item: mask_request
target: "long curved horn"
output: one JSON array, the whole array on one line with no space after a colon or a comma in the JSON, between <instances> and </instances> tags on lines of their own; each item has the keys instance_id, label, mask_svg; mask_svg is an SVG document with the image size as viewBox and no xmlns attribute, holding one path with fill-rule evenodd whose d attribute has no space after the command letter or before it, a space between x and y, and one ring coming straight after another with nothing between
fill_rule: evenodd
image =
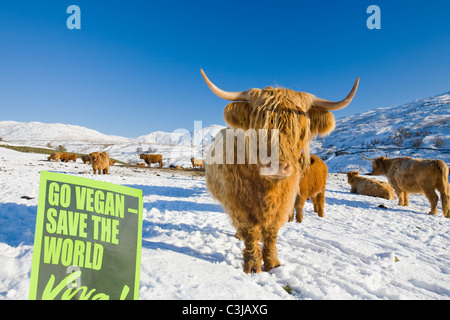
<instances>
[{"instance_id":1,"label":"long curved horn","mask_svg":"<svg viewBox=\"0 0 450 320\"><path fill-rule=\"evenodd\" d=\"M250 97L248 93L246 91L242 92L228 92L221 89L214 85L208 78L202 69L201 68L201 73L203 77L203 78L208 86L214 94L223 99L231 101L249 101Z\"/></svg>"},{"instance_id":2,"label":"long curved horn","mask_svg":"<svg viewBox=\"0 0 450 320\"><path fill-rule=\"evenodd\" d=\"M338 102L333 102L319 98L315 97L313 97L312 106L319 107L330 111L334 111L342 109L346 107L350 104L353 99L358 87L359 83L359 77L358 77L355 82L353 87L351 91L345 99Z\"/></svg>"},{"instance_id":3,"label":"long curved horn","mask_svg":"<svg viewBox=\"0 0 450 320\"><path fill-rule=\"evenodd\" d=\"M369 161L373 161L377 159L373 159L365 157L362 153L359 154L365 159Z\"/></svg>"}]
</instances>

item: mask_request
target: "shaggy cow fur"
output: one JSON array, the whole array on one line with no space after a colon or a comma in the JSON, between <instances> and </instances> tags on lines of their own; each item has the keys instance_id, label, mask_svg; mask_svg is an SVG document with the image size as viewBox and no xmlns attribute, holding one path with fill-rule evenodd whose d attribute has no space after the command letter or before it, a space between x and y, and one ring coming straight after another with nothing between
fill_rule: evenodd
<instances>
[{"instance_id":1,"label":"shaggy cow fur","mask_svg":"<svg viewBox=\"0 0 450 320\"><path fill-rule=\"evenodd\" d=\"M413 193L424 194L429 200L431 207L429 214L435 215L437 212L438 197L435 192L436 188L441 196L443 215L450 219L450 189L448 180L449 170L446 164L440 160L426 159L394 158L378 157L372 163L372 175L386 175L390 184L394 189L399 199L399 206L409 206L409 193Z\"/></svg>"},{"instance_id":2,"label":"shaggy cow fur","mask_svg":"<svg viewBox=\"0 0 450 320\"><path fill-rule=\"evenodd\" d=\"M223 153L223 165L212 160L212 153L208 154L205 167L207 187L228 213L237 232L244 240L245 249L243 250L244 272L262 272L262 259L264 263L264 270L268 271L280 265L277 255L276 243L279 229L286 223L294 207L294 203L299 189L299 180L302 173L307 168L309 161L309 143L312 137L318 134L324 135L332 131L335 125L334 116L327 110L313 106L314 95L286 89L268 87L264 89L252 89L245 92L248 97L245 102L239 99L227 105L224 112L224 120L232 129L264 129L268 133L272 129L279 129L279 157L280 169L278 173L273 175L260 175L262 166L259 157L256 164L251 163L247 155L244 164L227 164ZM211 150L236 150L236 145L226 146L225 139L226 132L224 128L215 138ZM262 238L263 245L262 252L257 242Z\"/></svg>"},{"instance_id":3,"label":"shaggy cow fur","mask_svg":"<svg viewBox=\"0 0 450 320\"><path fill-rule=\"evenodd\" d=\"M193 166L193 168L199 167L203 169L204 167L204 160L202 159L194 159L192 156L191 161L191 162Z\"/></svg>"},{"instance_id":4,"label":"shaggy cow fur","mask_svg":"<svg viewBox=\"0 0 450 320\"><path fill-rule=\"evenodd\" d=\"M163 166L162 157L162 155L160 154L140 154L140 159L143 159L148 166L151 167L151 164L154 163L158 163L160 168L161 167Z\"/></svg>"},{"instance_id":5,"label":"shaggy cow fur","mask_svg":"<svg viewBox=\"0 0 450 320\"><path fill-rule=\"evenodd\" d=\"M299 188L299 193L296 198L295 203L296 218L297 222L301 223L303 219L303 208L304 204L309 197L314 205L314 210L318 215L320 217L324 217L325 191L328 169L324 161L315 155L311 155L310 160L310 165L308 169L304 171L300 179ZM294 213L292 212L289 221L293 220Z\"/></svg>"},{"instance_id":6,"label":"shaggy cow fur","mask_svg":"<svg viewBox=\"0 0 450 320\"><path fill-rule=\"evenodd\" d=\"M108 154L106 153L108 152L94 152L89 154L91 161L93 172L94 174L98 173L99 175L104 174L109 174L110 159Z\"/></svg>"},{"instance_id":7,"label":"shaggy cow fur","mask_svg":"<svg viewBox=\"0 0 450 320\"><path fill-rule=\"evenodd\" d=\"M347 173L348 182L351 186L351 193L359 194L364 195L382 198L389 200L393 200L395 197L394 189L387 183L385 182L359 176L359 172L355 171L351 171Z\"/></svg>"}]
</instances>

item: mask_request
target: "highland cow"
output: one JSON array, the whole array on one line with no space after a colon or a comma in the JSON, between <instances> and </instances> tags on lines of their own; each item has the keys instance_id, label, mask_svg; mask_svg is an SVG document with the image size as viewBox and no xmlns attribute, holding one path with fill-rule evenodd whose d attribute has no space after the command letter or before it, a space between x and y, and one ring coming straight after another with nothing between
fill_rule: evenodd
<instances>
[{"instance_id":1,"label":"highland cow","mask_svg":"<svg viewBox=\"0 0 450 320\"><path fill-rule=\"evenodd\" d=\"M66 162L72 161L76 163L77 155L75 154L71 154L65 153L63 157L63 161Z\"/></svg>"},{"instance_id":2,"label":"highland cow","mask_svg":"<svg viewBox=\"0 0 450 320\"><path fill-rule=\"evenodd\" d=\"M385 182L359 176L359 172L355 171L347 172L348 183L351 185L351 193L370 196L375 197L383 198L389 200L393 200L395 197L394 189L387 183Z\"/></svg>"},{"instance_id":3,"label":"highland cow","mask_svg":"<svg viewBox=\"0 0 450 320\"><path fill-rule=\"evenodd\" d=\"M191 160L192 165L195 170L196 167L200 167L202 170L204 167L204 160L202 159L196 159L192 157Z\"/></svg>"},{"instance_id":4,"label":"highland cow","mask_svg":"<svg viewBox=\"0 0 450 320\"><path fill-rule=\"evenodd\" d=\"M55 152L51 154L47 159L49 161L54 160L55 162L59 162L60 158L60 154L59 152Z\"/></svg>"},{"instance_id":5,"label":"highland cow","mask_svg":"<svg viewBox=\"0 0 450 320\"><path fill-rule=\"evenodd\" d=\"M66 152L59 152L59 157L62 163L63 162L67 162L68 153Z\"/></svg>"},{"instance_id":6,"label":"highland cow","mask_svg":"<svg viewBox=\"0 0 450 320\"><path fill-rule=\"evenodd\" d=\"M255 159L248 154L241 158L242 162L236 162L238 149L233 139L225 139L230 131L225 129L218 133L205 161L207 187L228 213L237 232L244 240L243 258L244 262L243 269L246 273L262 271L262 259L264 262L264 270L268 271L280 265L277 255L276 243L279 229L286 223L294 207L294 203L299 190L299 180L302 173L309 166L309 144L311 139L318 134L325 135L332 131L335 125L335 118L329 111L345 108L352 100L356 92L359 80L358 78L348 96L340 102L333 102L318 98L310 94L279 88L251 89L244 92L227 92L216 87L201 70L204 80L213 93L222 98L233 102L227 105L224 112L224 120L233 130L266 132L267 139L258 138L257 142L247 141L257 146L258 155ZM266 170L269 165L261 155L261 147L268 147L272 150L275 143L278 159L270 162L270 172ZM262 238L263 245L262 252L257 242ZM227 158L234 158L235 162L230 164ZM228 157L230 150L235 156ZM222 163L216 162L221 157Z\"/></svg>"},{"instance_id":7,"label":"highland cow","mask_svg":"<svg viewBox=\"0 0 450 320\"><path fill-rule=\"evenodd\" d=\"M93 171L94 174L98 173L99 175L104 174L109 174L110 159L108 154L106 153L108 152L94 152L89 154L89 155L91 159L91 163Z\"/></svg>"},{"instance_id":8,"label":"highland cow","mask_svg":"<svg viewBox=\"0 0 450 320\"><path fill-rule=\"evenodd\" d=\"M398 204L401 206L409 206L409 193L424 194L430 202L431 208L429 214L436 215L437 211L438 197L435 191L436 189L440 192L443 213L444 217L450 218L450 188L448 180L449 172L448 166L441 160L427 159L395 158L380 157L373 159L367 158L362 155L366 160L372 161L372 175L386 175L389 183L394 189L399 200Z\"/></svg>"},{"instance_id":9,"label":"highland cow","mask_svg":"<svg viewBox=\"0 0 450 320\"><path fill-rule=\"evenodd\" d=\"M151 167L151 164L154 163L158 163L160 168L161 167L163 166L162 157L162 155L160 154L140 154L140 159L143 159L148 166Z\"/></svg>"},{"instance_id":10,"label":"highland cow","mask_svg":"<svg viewBox=\"0 0 450 320\"><path fill-rule=\"evenodd\" d=\"M328 169L324 161L315 155L311 155L309 168L303 172L300 178L299 189L295 202L296 219L300 224L303 219L303 208L304 204L308 198L312 201L314 208L314 212L316 212L319 217L324 217L325 191ZM294 213L292 212L289 221L293 220Z\"/></svg>"}]
</instances>

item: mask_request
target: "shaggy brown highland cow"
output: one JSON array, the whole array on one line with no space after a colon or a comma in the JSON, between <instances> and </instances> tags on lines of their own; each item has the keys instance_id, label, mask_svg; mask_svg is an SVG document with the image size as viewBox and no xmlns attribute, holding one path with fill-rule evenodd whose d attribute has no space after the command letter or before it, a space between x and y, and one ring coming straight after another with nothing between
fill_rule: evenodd
<instances>
[{"instance_id":1,"label":"shaggy brown highland cow","mask_svg":"<svg viewBox=\"0 0 450 320\"><path fill-rule=\"evenodd\" d=\"M91 163L93 171L94 174L98 173L99 175L104 174L109 174L110 159L108 154L106 153L108 152L94 152L89 154L89 155L91 159Z\"/></svg>"},{"instance_id":2,"label":"shaggy brown highland cow","mask_svg":"<svg viewBox=\"0 0 450 320\"><path fill-rule=\"evenodd\" d=\"M65 162L67 162L71 161L76 162L77 156L76 154L70 154L66 153L63 158L64 163Z\"/></svg>"},{"instance_id":3,"label":"shaggy brown highland cow","mask_svg":"<svg viewBox=\"0 0 450 320\"><path fill-rule=\"evenodd\" d=\"M255 164L247 154L243 163L236 162L238 152L234 153L235 163L226 162L227 153L237 151L233 137L231 145L223 144L224 138L229 131L224 129L216 137L208 155L205 162L207 187L228 213L237 232L244 240L243 258L244 262L243 269L246 273L262 271L262 259L264 263L264 270L268 271L280 265L277 255L276 243L279 229L286 223L294 207L294 203L299 189L299 180L302 173L309 165L309 142L316 134L325 135L332 131L335 125L334 117L328 110L338 110L347 106L353 98L358 86L358 78L348 97L339 102L332 102L318 98L310 94L279 88L251 89L244 92L229 92L221 90L212 83L201 70L202 75L209 88L219 97L233 102L227 105L224 112L224 119L231 128L266 132L271 138L263 141L272 147L273 130L278 133L278 160L270 164L274 171L270 174L263 170L268 164L258 155ZM223 150L222 163L216 162L217 156ZM262 239L263 245L262 252L258 243L258 239ZM256 144L261 153L260 139Z\"/></svg>"},{"instance_id":4,"label":"shaggy brown highland cow","mask_svg":"<svg viewBox=\"0 0 450 320\"><path fill-rule=\"evenodd\" d=\"M204 167L204 160L202 159L196 159L192 157L191 160L191 162L193 166L193 168L199 167L203 169Z\"/></svg>"},{"instance_id":5,"label":"shaggy brown highland cow","mask_svg":"<svg viewBox=\"0 0 450 320\"><path fill-rule=\"evenodd\" d=\"M369 196L383 198L388 200L392 200L395 198L395 194L394 190L388 183L381 181L359 176L359 172L355 171L347 172L348 183L352 186L350 192L352 193Z\"/></svg>"},{"instance_id":6,"label":"shaggy brown highland cow","mask_svg":"<svg viewBox=\"0 0 450 320\"><path fill-rule=\"evenodd\" d=\"M53 153L47 158L49 162L50 161L53 159L55 162L59 162L60 158L60 154L59 152L55 152Z\"/></svg>"},{"instance_id":7,"label":"shaggy brown highland cow","mask_svg":"<svg viewBox=\"0 0 450 320\"><path fill-rule=\"evenodd\" d=\"M445 163L441 160L427 159L395 158L379 157L375 159L366 158L362 155L367 160L372 161L372 175L386 175L390 185L394 188L396 194L399 199L398 205L403 206L409 206L409 193L424 194L429 200L431 207L429 214L436 215L437 211L438 197L435 191L437 189L441 196L442 208L444 217L450 218L450 188L448 180L449 173L449 169Z\"/></svg>"},{"instance_id":8,"label":"shaggy brown highland cow","mask_svg":"<svg viewBox=\"0 0 450 320\"><path fill-rule=\"evenodd\" d=\"M163 166L162 157L162 155L160 154L140 154L140 159L143 159L148 166L151 167L151 164L154 163L158 163L160 168L161 167Z\"/></svg>"},{"instance_id":9,"label":"shaggy brown highland cow","mask_svg":"<svg viewBox=\"0 0 450 320\"><path fill-rule=\"evenodd\" d=\"M328 169L324 161L315 155L311 155L309 168L304 171L300 178L299 189L299 193L296 198L295 203L296 218L297 222L301 223L303 219L303 208L304 204L308 198L312 201L314 208L314 212L316 212L319 217L324 217L325 191ZM294 213L292 212L289 221L293 220Z\"/></svg>"},{"instance_id":10,"label":"shaggy brown highland cow","mask_svg":"<svg viewBox=\"0 0 450 320\"><path fill-rule=\"evenodd\" d=\"M63 162L67 162L66 158L68 157L68 153L66 152L59 152L59 157L62 163Z\"/></svg>"}]
</instances>

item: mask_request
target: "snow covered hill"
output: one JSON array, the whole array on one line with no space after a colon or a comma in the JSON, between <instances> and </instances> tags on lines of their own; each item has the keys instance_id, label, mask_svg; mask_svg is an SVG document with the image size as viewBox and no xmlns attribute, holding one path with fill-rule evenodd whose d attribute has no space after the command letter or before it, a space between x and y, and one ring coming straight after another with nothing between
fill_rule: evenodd
<instances>
[{"instance_id":1,"label":"snow covered hill","mask_svg":"<svg viewBox=\"0 0 450 320\"><path fill-rule=\"evenodd\" d=\"M390 157L402 156L409 156L415 158L427 158L440 159L450 165L450 92L432 97L418 100L399 106L375 109L361 114L347 116L336 121L336 128L327 138L319 138L313 142L311 152L315 153L325 160L331 172L339 172L340 167L344 171L361 168L368 172L371 167L371 163L361 158L360 152L371 158L379 156L385 156L388 152Z\"/></svg>"},{"instance_id":2,"label":"snow covered hill","mask_svg":"<svg viewBox=\"0 0 450 320\"><path fill-rule=\"evenodd\" d=\"M203 158L205 149L211 143L214 136L224 127L219 125L214 125L204 128L199 128L191 132L186 129L178 129L173 132L164 132L158 131L135 138L128 138L110 135L106 135L94 130L74 125L55 123L0 121L0 144L21 145L51 148L55 149L60 146L64 147L68 152L81 153L88 153L96 151L107 151L112 158L131 164L143 161L139 159L139 153L158 153L163 155L164 167L174 166L191 167L190 157Z\"/></svg>"}]
</instances>

